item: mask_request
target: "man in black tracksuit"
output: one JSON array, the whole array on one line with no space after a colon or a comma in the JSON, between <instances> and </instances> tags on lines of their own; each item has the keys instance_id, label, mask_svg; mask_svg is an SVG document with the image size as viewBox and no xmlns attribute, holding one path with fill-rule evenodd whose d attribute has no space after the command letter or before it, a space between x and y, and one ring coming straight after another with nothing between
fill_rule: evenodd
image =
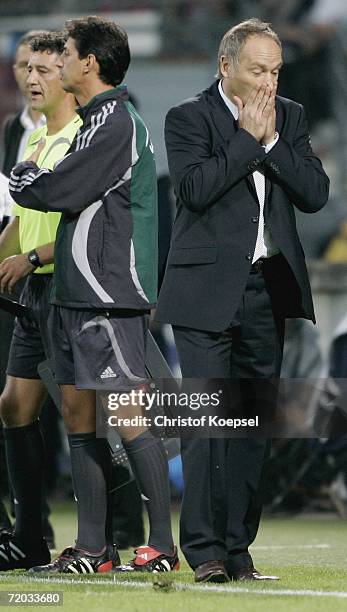
<instances>
[{"instance_id":1,"label":"man in black tracksuit","mask_svg":"<svg viewBox=\"0 0 347 612\"><path fill-rule=\"evenodd\" d=\"M38 168L34 162L19 164L11 173L10 194L23 206L43 211L59 211L63 212L57 235L55 253L55 286L52 298L53 310L49 323L56 378L62 389L62 408L70 446L74 487L78 503L78 537L75 548L69 548L53 563L32 570L74 573L111 571L114 562L105 546L106 493L110 467L110 456L106 440L95 436L95 390L113 391L138 388L145 382L145 343L150 309L155 305L157 280L157 214L155 166L152 147L146 126L128 100L127 88L121 85L130 57L126 33L112 22L100 18L90 17L67 22L68 38L65 47L62 81L64 89L73 93L78 101L83 124L66 156L52 171ZM163 445L143 427L133 428L119 428L135 476L147 502L150 524L149 545L138 549L135 559L127 565L117 567L118 571L166 571L178 568L178 560L171 536L167 461ZM139 412L139 406L133 405L130 410Z\"/></svg>"}]
</instances>

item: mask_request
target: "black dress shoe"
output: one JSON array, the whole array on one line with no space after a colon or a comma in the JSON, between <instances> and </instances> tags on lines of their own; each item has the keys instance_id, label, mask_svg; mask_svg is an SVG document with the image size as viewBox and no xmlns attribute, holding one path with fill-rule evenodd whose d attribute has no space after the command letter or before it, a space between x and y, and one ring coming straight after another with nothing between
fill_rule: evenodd
<instances>
[{"instance_id":1,"label":"black dress shoe","mask_svg":"<svg viewBox=\"0 0 347 612\"><path fill-rule=\"evenodd\" d=\"M233 572L229 573L230 578L235 581L252 581L273 580L279 580L279 577L275 576L262 575L252 566L247 566L249 567L242 568Z\"/></svg>"},{"instance_id":2,"label":"black dress shoe","mask_svg":"<svg viewBox=\"0 0 347 612\"><path fill-rule=\"evenodd\" d=\"M202 564L195 568L195 582L205 582L224 583L230 580L223 561L216 560L212 560Z\"/></svg>"}]
</instances>

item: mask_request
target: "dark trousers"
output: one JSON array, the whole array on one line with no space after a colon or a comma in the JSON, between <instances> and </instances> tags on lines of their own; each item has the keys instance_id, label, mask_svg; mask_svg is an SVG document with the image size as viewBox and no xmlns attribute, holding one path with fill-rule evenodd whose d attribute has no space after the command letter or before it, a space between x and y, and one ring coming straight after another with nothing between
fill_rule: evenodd
<instances>
[{"instance_id":1,"label":"dark trousers","mask_svg":"<svg viewBox=\"0 0 347 612\"><path fill-rule=\"evenodd\" d=\"M11 342L15 317L6 311L0 310L0 395L4 388L6 380L6 372L9 350ZM5 455L4 442L2 432L2 425L0 420L0 497L4 496L8 491L8 479ZM4 505L0 498L0 529L3 528L7 529L11 527L11 522ZM17 300L20 294L16 293L13 299ZM6 297L12 297L7 295L6 295Z\"/></svg>"},{"instance_id":2,"label":"dark trousers","mask_svg":"<svg viewBox=\"0 0 347 612\"><path fill-rule=\"evenodd\" d=\"M264 464L269 452L270 444L268 440L251 438L209 439L197 439L190 438L181 440L181 449L185 487L183 497L180 524L181 548L188 562L193 569L202 563L212 560L226 560L230 572L252 564L248 548L256 537L262 508L261 497L262 480L264 476ZM282 357L284 330L284 319L274 314L268 287L270 263L267 267L266 282L262 270L252 270L238 310L230 326L222 332L211 332L174 326L174 334L183 377L212 379L225 378L267 378L279 377Z\"/></svg>"}]
</instances>

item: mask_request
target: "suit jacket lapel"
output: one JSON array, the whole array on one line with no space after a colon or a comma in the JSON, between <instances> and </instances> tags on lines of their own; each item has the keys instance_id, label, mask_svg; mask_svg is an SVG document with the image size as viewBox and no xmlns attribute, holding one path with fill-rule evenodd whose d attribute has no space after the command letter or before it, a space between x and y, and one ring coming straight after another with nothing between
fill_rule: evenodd
<instances>
[{"instance_id":1,"label":"suit jacket lapel","mask_svg":"<svg viewBox=\"0 0 347 612\"><path fill-rule=\"evenodd\" d=\"M230 111L227 107L222 99L218 90L218 80L206 91L212 119L217 131L223 140L227 140L231 136L238 130L238 121L233 118ZM256 199L258 201L255 185L252 172L245 178L252 194Z\"/></svg>"},{"instance_id":2,"label":"suit jacket lapel","mask_svg":"<svg viewBox=\"0 0 347 612\"><path fill-rule=\"evenodd\" d=\"M224 140L225 140L236 132L238 128L237 122L233 117L230 111L225 104L220 95L218 89L218 82L215 82L206 92L207 98L212 120L216 129L222 138Z\"/></svg>"},{"instance_id":3,"label":"suit jacket lapel","mask_svg":"<svg viewBox=\"0 0 347 612\"><path fill-rule=\"evenodd\" d=\"M265 216L266 222L271 214L272 208L271 204L272 200L273 180L265 176ZM282 128L284 119L282 109L279 105L277 99L275 103L276 111L276 132L281 135Z\"/></svg>"}]
</instances>

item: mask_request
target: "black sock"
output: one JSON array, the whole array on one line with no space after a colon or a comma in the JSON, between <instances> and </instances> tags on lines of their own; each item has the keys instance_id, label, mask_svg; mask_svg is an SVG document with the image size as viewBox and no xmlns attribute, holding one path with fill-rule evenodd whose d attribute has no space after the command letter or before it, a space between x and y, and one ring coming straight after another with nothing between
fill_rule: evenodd
<instances>
[{"instance_id":1,"label":"black sock","mask_svg":"<svg viewBox=\"0 0 347 612\"><path fill-rule=\"evenodd\" d=\"M42 537L42 522L41 518L42 500L42 489L44 454L43 440L38 420L29 425L20 427L8 428L3 428L9 477L14 496L15 508L15 537L25 545L29 545Z\"/></svg>"},{"instance_id":2,"label":"black sock","mask_svg":"<svg viewBox=\"0 0 347 612\"><path fill-rule=\"evenodd\" d=\"M10 530L12 526L11 522L6 509L4 505L2 500L0 498L0 530L3 529Z\"/></svg>"},{"instance_id":3,"label":"black sock","mask_svg":"<svg viewBox=\"0 0 347 612\"><path fill-rule=\"evenodd\" d=\"M166 554L172 554L174 549L171 528L170 501L170 494L167 457L161 440L147 431L141 434L135 439L129 442L123 442L130 464L147 507L150 528L149 545Z\"/></svg>"},{"instance_id":4,"label":"black sock","mask_svg":"<svg viewBox=\"0 0 347 612\"><path fill-rule=\"evenodd\" d=\"M111 463L111 459L107 441L102 438L96 438L95 432L91 433L68 434L71 460L73 484L78 507L78 534L75 547L96 554L100 553L105 547L105 530L107 499L107 481Z\"/></svg>"}]
</instances>

